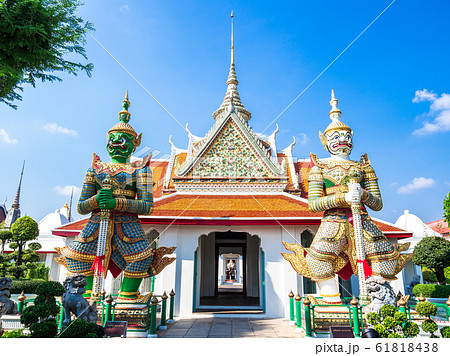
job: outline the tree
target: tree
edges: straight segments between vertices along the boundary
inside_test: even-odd
[[[449,192],[443,202],[444,208],[444,219],[448,224],[450,227],[450,194]]]
[[[415,247],[412,262],[423,267],[426,267],[434,272],[438,280],[439,284],[444,285],[445,283],[445,278],[444,269],[450,266],[450,242],[441,237],[430,236],[422,239]]]
[[[24,249],[26,242],[33,240],[39,235],[39,230],[38,225],[34,219],[28,216],[24,216],[16,220],[12,225],[10,230],[12,234],[12,240],[13,242],[9,245],[12,249],[17,250],[17,255],[15,259],[16,263],[15,262],[16,270],[14,273],[17,279],[22,273],[25,269],[21,267],[23,260],[26,262],[35,262],[39,261],[39,257],[34,248],[38,247],[39,250],[40,246],[31,245],[29,249],[25,250]]]
[[[0,0],[0,101],[16,109],[17,105],[12,104],[14,100],[21,100],[22,84],[30,84],[35,87],[36,80],[47,81],[61,81],[61,78],[48,73],[64,71],[77,76],[77,71],[84,70],[89,77],[94,66],[90,63],[83,64],[64,59],[68,53],[75,53],[87,59],[84,47],[86,43],[85,36],[87,32],[94,29],[92,24],[75,15],[77,8],[83,4],[77,0]]]
[[[12,237],[12,235],[10,231],[5,229],[6,230],[0,230],[1,252],[0,250],[0,253],[3,253],[6,242],[11,241]]]

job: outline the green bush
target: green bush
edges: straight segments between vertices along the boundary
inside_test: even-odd
[[[421,326],[423,331],[432,334],[439,329],[436,323],[432,320],[428,320],[430,319],[423,321]]]
[[[426,302],[422,302],[418,303],[415,307],[415,310],[418,314],[427,318],[429,318],[437,314],[437,307],[433,303],[425,301]]]
[[[388,317],[386,316],[394,317],[395,313],[397,310],[398,309],[394,306],[389,304],[388,305],[384,305],[381,309],[381,316],[384,318]]]
[[[36,291],[37,287],[42,284],[46,282],[45,280],[41,279],[18,280],[17,280],[13,280],[13,284],[11,290],[10,289],[11,294],[20,294],[23,290],[25,294],[37,294]]]
[[[374,326],[375,331],[379,334],[381,338],[387,338],[389,334],[387,329],[381,324],[378,324]]]
[[[379,314],[374,312],[373,312],[366,314],[366,319],[369,324],[373,326],[377,325],[377,324],[381,323],[381,319]]]
[[[28,337],[28,336],[24,334],[24,328],[21,329],[6,331],[5,330],[1,336],[1,338],[21,338]]]
[[[404,333],[406,337],[414,337],[418,335],[420,331],[419,326],[416,324],[412,322],[409,321],[404,324],[403,329]]]
[[[59,335],[60,338],[80,338],[93,337],[97,337],[98,325],[92,322],[87,322],[84,320],[79,318],[72,321]]]
[[[401,335],[395,332],[394,332],[390,334],[389,333],[388,338],[403,338]]]
[[[413,295],[417,297],[419,297],[422,293],[424,297],[429,298],[431,297],[436,298],[448,298],[450,294],[450,285],[427,284],[417,284],[413,289]]]
[[[21,323],[30,328],[31,337],[42,338],[47,338],[54,337],[58,334],[58,329],[55,317],[59,313],[60,309],[56,302],[55,296],[59,296],[63,294],[65,290],[63,286],[58,282],[45,282],[36,287],[36,294],[38,294],[34,301],[34,305],[27,307],[23,312],[21,318]]]
[[[390,316],[386,316],[383,321],[383,325],[388,329],[394,329],[398,324],[394,319],[394,318]]]
[[[50,281],[44,283],[40,285],[36,288],[36,293],[41,295],[44,296],[48,297],[53,296],[51,297],[60,296],[65,293],[65,289],[60,282]]]
[[[444,326],[440,331],[441,334],[443,338],[450,338],[450,326]]]
[[[397,323],[402,324],[402,323],[407,321],[407,316],[403,313],[399,311],[397,311],[394,315],[394,319]]]

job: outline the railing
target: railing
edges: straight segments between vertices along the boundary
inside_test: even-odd
[[[353,331],[355,337],[361,337],[362,332],[364,325],[363,308],[356,298],[343,297],[345,303],[337,305],[323,304],[312,304],[307,295],[303,300],[298,293],[294,298],[293,292],[288,293],[290,314],[289,318],[290,324],[295,324],[297,331],[304,330],[306,337],[312,337],[321,334],[328,334],[330,333],[317,330],[315,308],[322,307],[346,307],[348,310],[348,316],[349,324]],[[409,300],[408,303],[402,298],[398,304],[397,309],[406,315],[409,321],[411,321],[411,311],[417,302],[414,300]],[[446,320],[450,322],[450,297],[446,303],[432,303],[445,311]],[[315,299],[319,302],[322,298],[317,296]],[[427,300],[422,297],[418,302]]]
[[[172,289],[168,297],[165,291],[162,295],[153,294],[151,299],[141,304],[146,304],[146,318],[145,327],[141,330],[148,332],[148,337],[157,337],[156,330],[163,330],[167,329],[167,323],[171,323],[174,322],[174,301],[175,293]],[[130,303],[125,303],[117,302],[110,296],[99,303],[102,307],[102,312],[101,325],[104,326],[107,321],[114,321],[116,314],[116,306],[121,305],[125,305],[130,306]],[[160,322],[157,327],[157,311],[158,305],[161,305],[160,312]],[[169,298],[169,308],[167,308],[167,301]],[[167,311],[169,311],[169,318],[167,318]]]
[[[148,331],[148,337],[156,337],[156,330],[167,330],[167,323],[174,323],[174,301],[175,293],[172,289],[168,297],[165,291],[162,295],[157,295],[153,294],[151,299],[141,304],[146,304],[146,321],[143,331]],[[115,302],[111,295],[107,298],[96,303],[97,305],[102,307],[101,324],[104,327],[107,321],[114,321],[116,308],[117,305],[125,305],[130,306],[130,303]],[[20,315],[29,305],[34,304],[34,298],[28,299],[23,293],[18,299],[18,310]],[[58,334],[62,329],[62,325],[65,317],[64,308],[60,301],[56,300],[57,305],[60,307],[60,311],[56,317],[58,328]],[[160,312],[160,322],[157,327],[157,311],[158,305],[161,305]],[[169,305],[167,308],[167,301],[169,298]],[[167,313],[169,314],[167,319]]]

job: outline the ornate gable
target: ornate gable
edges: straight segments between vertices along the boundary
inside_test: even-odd
[[[281,191],[285,188],[288,180],[285,163],[281,165],[271,159],[268,149],[251,129],[245,120],[233,110],[220,118],[216,123],[213,128],[196,148],[195,153],[176,170],[173,179],[174,184],[177,191],[209,191],[213,190],[226,191]]]

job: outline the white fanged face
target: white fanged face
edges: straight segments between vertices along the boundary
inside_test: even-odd
[[[327,140],[327,148],[329,152],[333,155],[342,156],[346,156],[350,155],[353,147],[352,139],[353,133],[346,130],[337,130],[330,132],[325,135]]]

